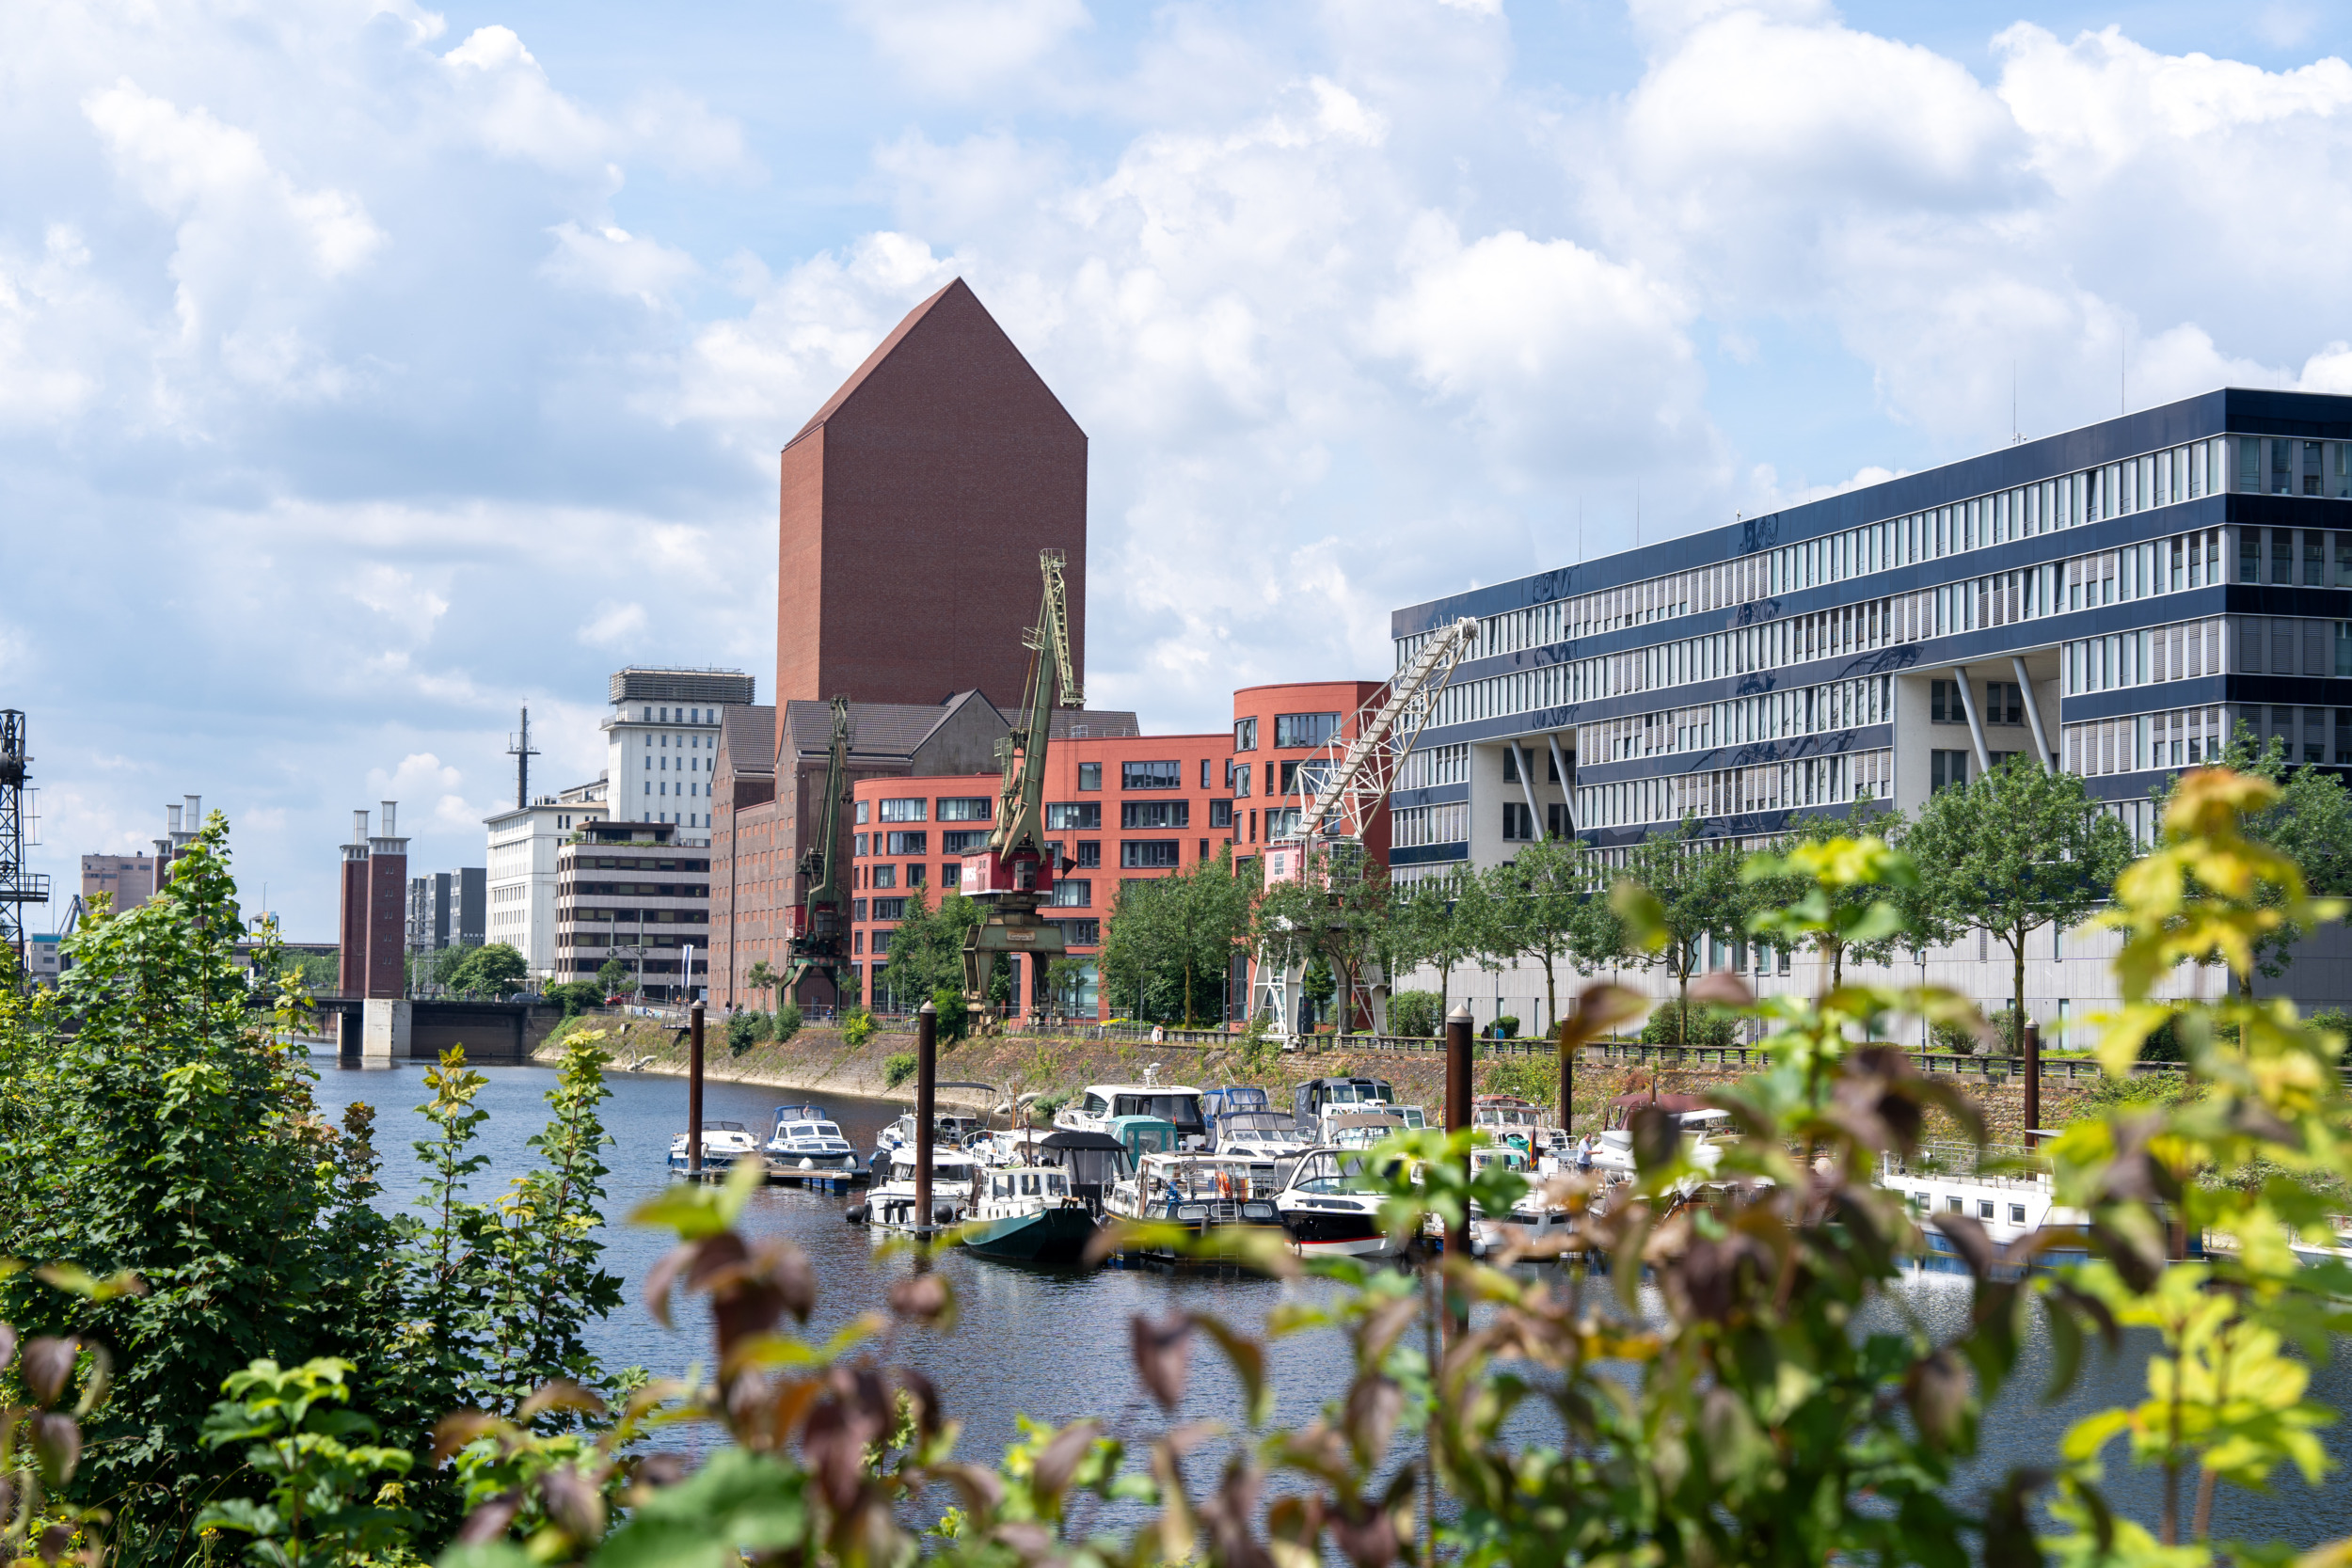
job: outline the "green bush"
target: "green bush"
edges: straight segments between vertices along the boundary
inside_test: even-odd
[[[1493,1037],[1501,1039],[1508,1039],[1517,1038],[1521,1021],[1515,1015],[1499,1015],[1493,1024]]]
[[[795,1037],[803,1025],[803,1014],[796,1002],[787,999],[772,1014],[772,1037],[779,1044],[787,1042]]]
[[[940,986],[933,990],[931,999],[936,1011],[936,1038],[942,1046],[951,1045],[966,1037],[971,1029],[971,1015],[962,991],[954,986]]]
[[[1931,1051],[1962,1055],[1986,1054],[1986,1044],[1973,1032],[1954,1024],[1937,1023],[1931,1030]],[[1987,1019],[1994,1032],[1994,1039],[1989,1053],[1998,1056],[2020,1056],[2024,1052],[2014,1008],[2004,1007]],[[2045,1031],[2044,1047],[2049,1049],[2054,1043]]]
[[[1393,1036],[1414,1037],[1435,1037],[1440,1019],[1440,999],[1437,993],[1424,990],[1408,990],[1395,993],[1390,1000],[1388,1006],[1389,1032]]]
[[[548,986],[544,993],[548,1000],[562,1006],[566,1019],[600,1005],[606,993],[592,981],[573,981]]]
[[[739,1056],[757,1044],[763,1043],[771,1037],[772,1024],[769,1015],[756,1009],[744,1009],[731,1016],[726,1022],[726,1033],[731,1053]]]
[[[852,1049],[861,1048],[870,1040],[877,1027],[876,1020],[868,1009],[861,1006],[852,1007],[845,1017],[844,1033],[846,1043]]]
[[[896,1053],[885,1057],[882,1067],[885,1088],[895,1089],[914,1074],[919,1064],[914,1053]]]
[[[1705,1003],[1691,1006],[1687,1036],[1677,1031],[1677,1022],[1680,1003],[1671,1000],[1660,1005],[1651,1012],[1640,1037],[1643,1044],[1673,1046],[1681,1043],[1692,1048],[1719,1049],[1737,1045],[1736,1020],[1732,1014]]]

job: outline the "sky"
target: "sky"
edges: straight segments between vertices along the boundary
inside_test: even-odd
[[[1090,436],[1088,696],[1165,732],[1222,728],[1239,685],[1384,673],[1389,610],[2229,384],[2352,392],[2352,8],[2314,5],[1823,4],[1806,0],[1353,0],[1114,6],[1088,0],[728,3],[17,0],[0,74],[0,705],[27,710],[42,833],[32,862],[70,893],[83,854],[141,849],[184,793],[226,813],[248,909],[275,909],[292,938],[332,940],[338,853],[355,809],[396,798],[415,870],[484,863],[484,816],[514,797],[508,734],[530,705],[542,789],[595,777],[609,673],[629,663],[737,667],[772,684],[776,451],[911,305],[963,276]],[[909,615],[956,588],[941,562],[902,584]]]

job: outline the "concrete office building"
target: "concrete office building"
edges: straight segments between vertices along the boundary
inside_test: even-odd
[[[411,951],[422,956],[453,947],[478,947],[486,942],[486,868],[468,867],[409,879],[406,941]]]
[[[2074,772],[2143,840],[2153,830],[2152,786],[2217,752],[2241,723],[2306,765],[2352,766],[2352,398],[2228,388],[1774,513],[1395,611],[1391,627],[1400,666],[1433,627],[1471,615],[1482,632],[1408,760],[1394,805],[1395,870],[1406,879],[1505,860],[1531,840],[1570,832],[1606,854],[1692,817],[1708,836],[1761,841],[1804,812],[1847,809],[1865,795],[1913,814],[1929,796],[2022,752]],[[2110,937],[2068,932],[2028,965],[2028,1012],[2056,1024],[2110,1001]],[[1991,1001],[2009,993],[2008,962],[1972,941],[1902,967]],[[2333,931],[2309,942],[2285,983],[2309,1004],[2352,997],[2352,952]],[[1541,1025],[1541,978],[1510,972],[1467,988],[1483,1017],[1497,1007]],[[1761,966],[1761,952],[1724,951],[1715,962]]]
[[[81,895],[86,907],[102,895],[108,896],[115,913],[126,912],[141,904],[155,892],[155,855],[85,855],[81,857]]]
[[[592,981],[605,963],[618,958],[641,984],[636,995],[649,1002],[686,1000],[682,989],[703,987],[708,974],[711,861],[707,848],[691,844],[675,823],[596,820],[585,823],[559,847],[555,979],[562,981]]]
[[[534,982],[558,978],[556,932],[559,850],[575,831],[607,817],[607,783],[601,780],[537,798],[532,804],[497,813],[487,819],[488,862],[485,877],[485,941],[514,945],[523,955]]]
[[[628,668],[611,676],[611,712],[602,723],[608,738],[609,819],[673,824],[679,829],[678,841],[708,847],[712,824],[712,780],[722,708],[752,704],[755,680],[738,671]]]

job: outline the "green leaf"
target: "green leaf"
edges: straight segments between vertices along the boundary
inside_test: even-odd
[[[780,1551],[801,1544],[810,1526],[803,1494],[805,1477],[771,1457],[724,1447],[682,1483],[652,1494],[596,1551],[597,1568],[736,1568],[741,1553]]]

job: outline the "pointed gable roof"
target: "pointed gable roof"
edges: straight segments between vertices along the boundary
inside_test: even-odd
[[[1003,361],[996,368],[1000,373],[1012,372],[1081,437],[1074,420],[960,276],[914,308],[786,445],[787,450],[857,402],[872,381],[888,378],[884,367],[897,356],[902,364],[916,358],[926,363],[907,366],[917,375],[931,375],[977,354]]]

